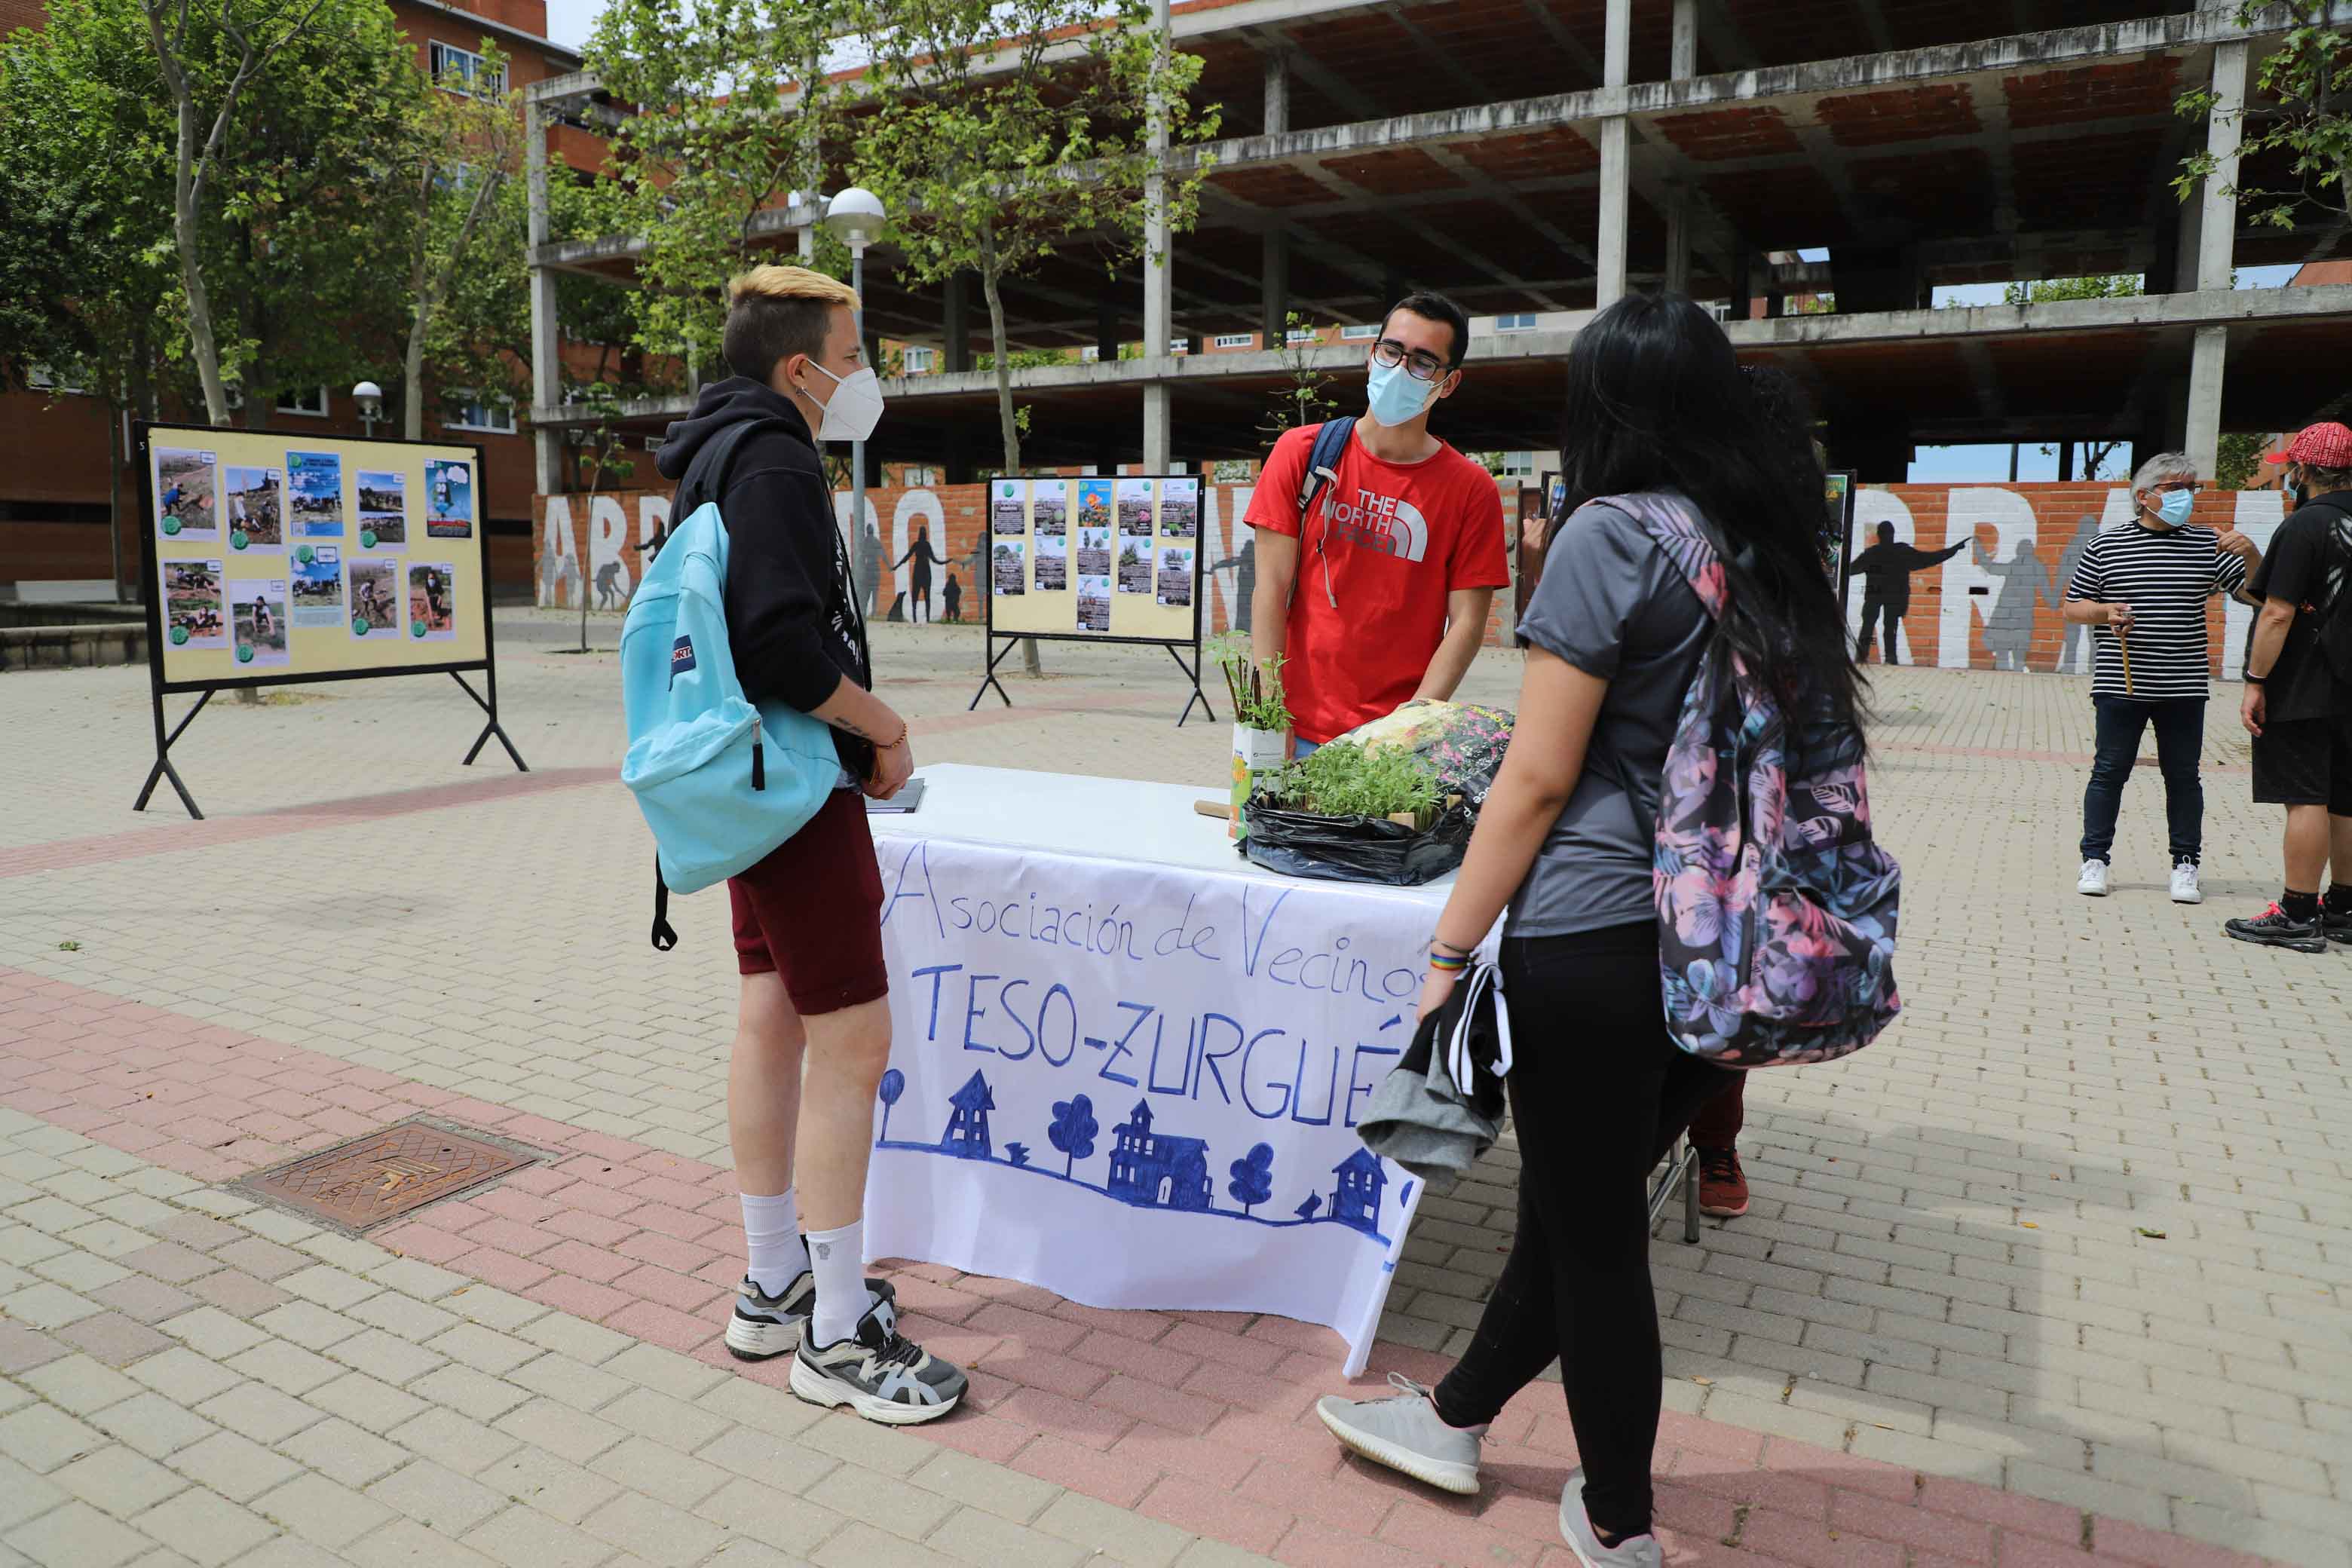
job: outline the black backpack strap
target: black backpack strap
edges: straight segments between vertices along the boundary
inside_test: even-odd
[[[782,420],[753,417],[730,426],[698,448],[674,493],[670,519],[682,520],[705,502],[721,500],[735,456],[744,440],[755,431],[785,427]],[[656,536],[640,548],[651,559],[667,542],[670,523],[667,520]]]
[[[1317,429],[1296,501],[1302,522],[1316,499],[1336,480],[1338,465],[1345,451],[1349,436],[1355,423],[1354,416],[1342,416],[1327,421]]]
[[[656,854],[655,905],[655,913],[650,935],[653,947],[657,951],[667,952],[677,945],[677,935],[667,918],[669,892],[660,869]]]

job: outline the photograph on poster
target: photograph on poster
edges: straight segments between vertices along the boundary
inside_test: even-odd
[[[1190,606],[1192,601],[1192,571],[1194,552],[1191,547],[1165,546],[1160,550],[1157,581],[1157,603],[1166,606]]]
[[[1078,481],[1077,499],[1077,521],[1081,528],[1108,528],[1111,524],[1111,481],[1107,479],[1083,479]]]
[[[167,642],[175,648],[215,649],[228,647],[227,621],[223,595],[224,575],[222,563],[217,560],[165,561],[162,567]]]
[[[1078,531],[1078,555],[1077,571],[1083,576],[1108,576],[1111,571],[1111,534],[1108,528],[1082,526]]]
[[[1076,626],[1081,632],[1108,632],[1110,624],[1111,604],[1111,585],[1108,577],[1080,575],[1076,601]]]
[[[344,531],[344,511],[340,454],[289,451],[286,458],[292,510],[290,524],[293,538],[342,538]]]
[[[1122,536],[1149,538],[1153,530],[1153,481],[1149,479],[1123,479],[1117,481],[1118,510],[1118,528]]]
[[[1149,539],[1122,539],[1118,555],[1116,576],[1117,592],[1123,594],[1148,595],[1152,592],[1153,550]]]
[[[333,627],[345,622],[341,553],[337,546],[303,544],[295,548],[290,584],[293,624],[299,627]]]
[[[396,632],[402,621],[399,582],[399,563],[393,560],[353,562],[349,567],[351,626],[354,639]]]
[[[1160,534],[1169,538],[1192,539],[1197,537],[1200,513],[1200,480],[1195,477],[1175,477],[1162,480],[1159,516]]]
[[[236,658],[240,666],[281,667],[289,663],[289,607],[287,580],[241,579],[229,584]]]
[[[1060,535],[1041,535],[1035,542],[1034,585],[1038,592],[1063,592],[1068,589],[1067,538]]]
[[[997,540],[992,546],[992,592],[1007,597],[1024,594],[1024,569],[1025,540]]]
[[[1033,482],[1032,503],[1034,533],[1040,538],[1064,536],[1066,531],[1068,518],[1068,483],[1065,479],[1037,479]]]
[[[205,542],[218,538],[217,501],[218,467],[215,451],[157,447],[153,454],[153,494],[156,500],[158,535],[167,541]]]
[[[991,533],[995,537],[1022,536],[1026,531],[1025,510],[1023,481],[1000,479],[992,484],[990,509]]]
[[[360,470],[355,477],[359,496],[359,544],[362,550],[393,552],[404,549],[407,542],[405,474],[401,472]]]
[[[226,502],[230,548],[235,551],[270,553],[282,552],[287,538],[284,520],[285,490],[282,473],[276,468],[230,466],[224,469],[224,492]]]
[[[449,563],[411,563],[408,567],[409,631],[412,640],[454,641],[455,595],[454,564]]]
[[[467,461],[428,458],[425,463],[425,521],[427,538],[465,540],[472,537],[474,497],[470,464]]]

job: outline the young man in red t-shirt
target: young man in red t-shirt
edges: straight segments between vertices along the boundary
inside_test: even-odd
[[[1252,652],[1260,662],[1284,657],[1283,675],[1299,755],[1415,698],[1450,699],[1483,641],[1493,590],[1510,584],[1499,489],[1488,471],[1428,431],[1429,413],[1457,387],[1468,338],[1468,319],[1459,306],[1439,295],[1415,292],[1392,307],[1369,355],[1368,412],[1357,420],[1330,483],[1302,520],[1297,506],[1318,425],[1289,430],[1276,442],[1244,520],[1255,530],[1256,574],[1252,601]]]

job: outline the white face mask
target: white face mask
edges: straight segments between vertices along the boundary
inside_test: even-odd
[[[870,367],[862,367],[846,377],[838,376],[812,359],[809,365],[836,383],[831,399],[822,405],[823,416],[816,436],[819,440],[861,442],[870,437],[886,406],[876,372]]]

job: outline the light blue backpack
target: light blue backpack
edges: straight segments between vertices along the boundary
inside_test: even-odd
[[[782,703],[751,704],[732,664],[722,601],[730,542],[716,502],[704,502],[667,531],[630,602],[619,648],[629,747],[621,771],[656,840],[656,880],[653,945],[666,952],[677,941],[667,920],[667,893],[696,891],[751,868],[799,831],[824,805],[843,776],[830,728]]]

